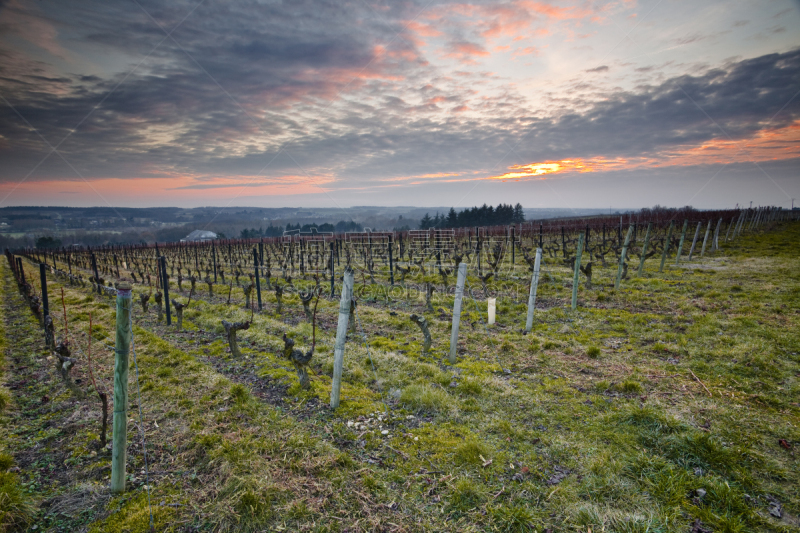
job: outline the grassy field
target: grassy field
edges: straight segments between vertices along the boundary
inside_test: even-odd
[[[800,223],[742,237],[712,256],[656,272],[658,260],[651,260],[642,277],[623,281],[620,291],[612,289],[616,268],[596,269],[591,289],[581,285],[577,311],[569,309],[571,274],[564,266],[546,265],[532,333],[524,335],[528,274],[504,279],[496,326],[485,325],[485,302],[478,278],[467,281],[477,300],[465,299],[457,365],[448,365],[451,297],[437,299],[433,313],[425,313],[424,297],[388,297],[369,286],[360,289],[356,331],[347,341],[341,406],[335,412],[328,408],[338,301],[320,300],[312,389],[301,390],[292,365],[280,355],[284,331],[306,350],[312,333],[296,294],[284,296],[282,314],[277,314],[274,294],[264,294],[265,309],[239,337],[242,357],[231,357],[220,320],[249,320],[250,310],[225,303],[228,287],[217,286],[213,298],[201,290],[185,312],[182,332],[158,322],[153,303],[145,314],[134,294],[133,333],[137,367],[130,370],[129,490],[119,497],[108,493],[111,448],[99,446],[101,407],[89,372],[92,368],[97,388],[112,391],[115,301],[50,278],[50,305],[60,339],[64,330],[61,290],[76,364],[72,391],[61,379],[44,345],[38,322],[28,310],[5,260],[0,267],[1,321],[0,526],[41,531],[146,532],[152,514],[156,531],[617,531],[621,532],[800,531],[800,471],[796,456],[800,440]],[[423,354],[419,329],[407,317],[413,312],[426,314],[434,340],[431,352]],[[148,471],[144,464],[142,435],[147,447]],[[89,319],[93,323],[89,364]],[[25,263],[30,276],[39,268]],[[188,295],[172,290],[185,303]]]

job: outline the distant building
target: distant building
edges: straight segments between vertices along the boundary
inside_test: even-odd
[[[194,230],[183,239],[181,239],[181,242],[200,242],[204,241],[213,240],[218,237],[216,233],[210,231],[200,230]]]

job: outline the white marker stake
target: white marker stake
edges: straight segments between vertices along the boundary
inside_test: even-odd
[[[496,298],[488,298],[488,325],[491,325],[495,324],[496,310]]]

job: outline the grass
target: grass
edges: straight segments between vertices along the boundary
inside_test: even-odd
[[[800,225],[784,225],[777,231],[748,235],[684,269],[668,261],[664,273],[658,273],[658,257],[648,261],[642,278],[633,276],[612,291],[616,268],[595,265],[592,289],[580,285],[578,310],[569,309],[571,272],[547,257],[532,331],[524,336],[526,289],[524,276],[491,281],[489,290],[498,290],[498,327],[484,327],[485,302],[465,299],[457,364],[448,362],[450,317],[437,309],[452,309],[452,296],[441,297],[427,315],[434,341],[430,354],[421,353],[421,334],[406,318],[411,312],[424,313],[424,295],[360,302],[357,312],[367,343],[358,334],[347,341],[341,408],[328,410],[338,301],[320,300],[311,391],[299,389],[293,366],[279,355],[284,331],[304,350],[311,343],[311,330],[295,297],[284,296],[284,314],[274,315],[274,294],[264,292],[265,313],[256,314],[252,328],[239,333],[242,358],[230,357],[219,322],[249,320],[250,311],[224,303],[228,287],[216,286],[217,299],[207,302],[204,286],[183,319],[186,331],[178,333],[136,310],[134,330],[151,469],[169,473],[151,478],[157,530],[246,531],[276,530],[319,531],[433,530],[438,531],[690,531],[697,520],[710,531],[798,531],[800,471],[795,454],[800,442],[800,334],[798,249]],[[120,497],[76,487],[106,483],[109,454],[91,447],[98,425],[96,396],[78,401],[68,394],[43,356],[36,323],[8,314],[20,302],[5,264],[2,268],[5,352],[20,360],[13,373],[46,376],[23,394],[11,389],[6,412],[17,428],[0,436],[22,470],[18,484],[43,527],[89,527],[91,531],[143,530],[149,520],[141,475],[142,457],[134,428],[130,435],[131,490]],[[114,354],[98,342],[115,329],[110,300],[65,286],[70,327],[83,350],[90,311],[94,319],[96,375],[109,388]],[[68,519],[39,505],[44,501],[91,502],[92,512]],[[67,461],[71,477],[49,483],[50,465]],[[781,503],[782,519],[769,514],[775,500]],[[75,375],[87,380],[84,357]],[[480,292],[481,282],[471,277],[467,281]],[[62,286],[54,278],[51,295]]]

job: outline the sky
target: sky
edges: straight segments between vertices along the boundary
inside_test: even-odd
[[[527,207],[637,208],[656,205],[728,208],[740,204],[789,206],[800,194],[800,0],[475,1],[403,0],[120,1],[0,0],[0,206],[29,205],[92,206],[263,206],[347,207],[361,205],[467,206],[518,202]]]

